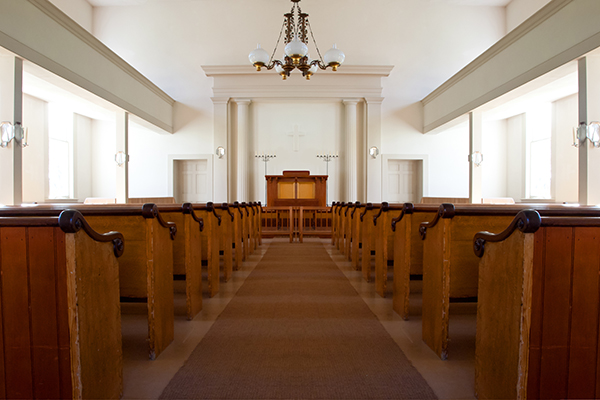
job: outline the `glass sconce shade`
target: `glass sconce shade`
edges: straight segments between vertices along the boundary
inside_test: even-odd
[[[258,44],[257,48],[250,53],[249,55],[249,59],[252,64],[256,66],[256,65],[261,66],[266,65],[269,63],[269,59],[270,59],[269,55],[265,50],[261,48],[260,44]]]
[[[327,51],[324,56],[324,63],[329,66],[336,67],[342,64],[345,59],[345,55],[342,51],[338,49],[335,43],[332,48]]]
[[[14,138],[14,129],[13,125],[9,122],[2,122],[0,125],[0,146],[3,147],[7,147],[9,142]]]

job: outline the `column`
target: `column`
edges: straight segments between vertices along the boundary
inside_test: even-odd
[[[22,122],[22,88],[23,64],[22,60],[13,56],[3,55],[0,58],[0,121],[6,121],[13,124]],[[6,148],[0,148],[0,188],[0,204],[13,205],[18,205],[22,203],[22,183],[23,179],[22,164],[22,146],[16,140],[12,140]]]
[[[124,111],[119,111],[116,115],[116,150],[115,148],[116,156],[120,152],[124,153],[125,157],[124,163],[120,166],[116,165],[116,195],[117,203],[127,203],[128,199],[128,164],[129,160],[128,149],[128,113]]]
[[[248,185],[249,187],[248,166],[248,147],[249,125],[249,106],[252,100],[248,99],[235,99],[235,103],[237,104],[237,172],[236,176],[237,182],[237,188],[236,199],[241,202],[245,201],[247,202],[252,200],[248,198],[249,194]]]
[[[589,123],[593,121],[600,121],[600,56],[588,56],[579,60],[579,122]],[[594,148],[590,141],[586,140],[585,142],[580,142],[579,151],[578,186],[579,184],[579,203],[583,205],[593,205],[600,204],[600,182],[597,171],[600,171],[600,149]]]
[[[482,167],[475,164],[474,152],[482,152],[482,135],[483,125],[481,112],[477,111],[469,112],[469,193],[469,201],[472,203],[481,203],[482,197]]]
[[[228,135],[228,106],[229,98],[210,98],[213,102],[214,118],[214,124],[213,145],[215,152],[217,147],[221,146],[225,148],[225,155],[221,158],[215,157],[212,181],[214,198],[214,203],[231,202],[235,201],[230,196],[228,188],[229,154],[231,147]]]
[[[357,148],[358,144],[357,129],[357,109],[358,99],[344,99],[343,103],[345,107],[345,127],[347,147],[346,161],[347,165],[346,171],[347,177],[347,194],[346,201],[356,201],[358,198],[358,177]]]
[[[367,142],[365,151],[363,156],[367,158],[366,167],[366,196],[362,199],[359,198],[360,201],[366,201],[374,203],[379,203],[383,200],[388,200],[382,198],[382,159],[381,155],[382,151],[381,142],[381,105],[384,98],[379,97],[375,98],[365,98],[367,111]],[[372,147],[377,147],[380,153],[376,158],[371,157],[367,151]]]

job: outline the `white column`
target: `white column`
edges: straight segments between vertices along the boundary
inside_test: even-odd
[[[593,121],[600,121],[600,56],[588,56],[579,60],[579,122],[589,123]],[[579,203],[583,205],[595,205],[600,204],[600,181],[599,177],[600,165],[600,149],[596,148],[587,140],[584,143],[580,142],[579,151]]]
[[[229,98],[212,98],[214,113],[214,128],[213,141],[215,153],[217,147],[221,146],[225,148],[225,155],[221,158],[215,157],[213,173],[213,198],[215,203],[232,202],[228,189],[229,153],[231,150],[231,146],[228,135],[228,106]]]
[[[129,195],[128,190],[128,164],[129,160],[128,149],[128,113],[124,111],[118,111],[116,117],[116,146],[115,153],[122,152],[125,154],[125,162],[119,167],[115,162],[116,170],[116,192],[115,190],[117,203],[127,203]]]
[[[358,176],[357,147],[358,143],[357,130],[357,109],[358,99],[344,99],[343,103],[345,106],[345,125],[347,148],[346,160],[347,164],[346,172],[347,176],[347,194],[346,201],[356,201],[358,198]]]
[[[483,128],[482,115],[480,111],[474,111],[469,114],[469,176],[469,201],[472,203],[481,203],[482,197],[482,166],[475,165],[475,161],[473,155],[476,151],[481,153],[482,147],[482,132]]]
[[[249,194],[248,157],[249,116],[249,106],[252,100],[248,99],[235,99],[237,106],[237,188],[236,199],[241,202],[245,201],[247,202],[252,200],[248,198]]]
[[[382,201],[387,201],[387,199],[382,199],[382,159],[381,155],[382,151],[381,142],[381,105],[384,98],[379,97],[375,98],[365,98],[367,111],[367,145],[363,155],[367,159],[366,166],[366,196],[362,199],[359,198],[360,201],[366,201],[374,203],[378,203]],[[372,147],[378,147],[380,154],[376,158],[372,158],[367,151]]]
[[[12,123],[13,125],[17,122],[22,122],[22,60],[13,56],[0,56],[0,122],[5,121]],[[0,192],[0,203],[8,205],[17,205],[22,203],[22,148],[20,144],[17,144],[16,140],[12,140],[7,148],[0,148]]]

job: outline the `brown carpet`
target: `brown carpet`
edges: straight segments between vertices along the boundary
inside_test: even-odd
[[[330,257],[320,242],[290,243],[273,242],[262,259],[183,366],[160,395],[164,399],[434,399],[436,395],[409,361]]]

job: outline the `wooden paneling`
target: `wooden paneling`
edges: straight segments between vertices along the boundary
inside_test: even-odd
[[[185,239],[185,262],[186,268],[185,272],[186,276],[186,313],[189,320],[193,319],[195,315],[201,311],[203,306],[202,301],[202,264],[201,241],[201,234],[198,222],[194,221],[191,215],[184,215]]]
[[[520,232],[516,232],[504,242],[489,244],[481,261],[479,272],[479,298],[477,314],[477,328],[479,333],[476,338],[475,375],[475,391],[479,399],[517,399],[517,383],[519,379],[519,358],[522,312],[522,303],[524,271],[532,268],[525,266],[526,246],[530,255],[534,240],[531,235],[525,240],[526,236]]]
[[[4,357],[6,382],[6,397],[10,399],[15,398],[34,398],[32,375],[32,358],[30,344],[30,318],[22,318],[29,315],[29,299],[27,253],[27,233],[26,228],[4,228],[0,231],[2,242],[1,246],[2,274],[2,310],[4,329]]]

